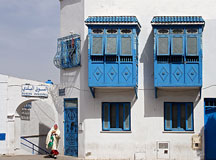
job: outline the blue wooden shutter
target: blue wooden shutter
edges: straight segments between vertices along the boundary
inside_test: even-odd
[[[104,36],[102,35],[94,35],[92,36],[91,37],[91,55],[103,55],[104,51]]]
[[[133,42],[132,42],[133,40],[131,35],[121,35],[120,46],[120,55],[123,56],[132,56],[133,54]]]
[[[158,35],[157,38],[157,55],[170,55],[170,39],[169,35]]]
[[[172,103],[165,103],[164,106],[165,104],[164,109],[164,122],[165,130],[171,130],[172,128]]]
[[[186,55],[189,56],[198,56],[199,52],[198,53],[199,49],[199,40],[197,35],[187,35],[186,44]]]
[[[194,129],[193,126],[193,103],[186,103],[186,130],[191,131]]]
[[[110,128],[110,104],[108,103],[103,103],[102,108],[102,129],[105,130],[109,130]]]
[[[184,50],[185,46],[184,48],[185,45],[184,40],[184,36],[182,35],[173,35],[171,38],[171,54],[174,55],[184,55]]]
[[[125,131],[127,131],[131,130],[131,122],[130,124],[131,118],[130,107],[130,103],[126,103],[122,104],[124,105],[123,109],[124,108],[123,114],[124,113],[123,117],[124,121],[124,125],[123,126],[125,127],[123,127]]]
[[[118,39],[117,35],[108,35],[106,36],[105,45],[105,54],[108,55],[117,55],[118,45]]]

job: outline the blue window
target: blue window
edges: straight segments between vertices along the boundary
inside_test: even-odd
[[[165,131],[193,131],[193,103],[191,102],[165,102],[164,105],[164,121]]]
[[[129,131],[131,130],[130,119],[131,119],[130,112],[130,103],[128,102],[125,103],[121,102],[116,102],[107,103],[109,102],[106,102],[102,103],[102,127],[104,131]]]
[[[58,38],[57,47],[57,52],[54,58],[54,65],[58,68],[64,69],[68,68],[77,67],[75,66],[80,66],[80,36],[76,34],[72,34],[74,35],[65,36],[67,37]]]

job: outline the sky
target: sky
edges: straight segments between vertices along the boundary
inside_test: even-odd
[[[55,56],[57,47],[56,44],[60,29],[60,7],[59,0],[0,0],[0,74],[4,74],[21,78],[35,80],[44,82],[50,78],[54,83],[59,83],[59,69],[56,68],[53,63],[53,57]]]

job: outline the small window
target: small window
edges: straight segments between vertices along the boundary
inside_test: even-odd
[[[169,34],[169,29],[158,29],[158,34]]]
[[[118,30],[116,29],[107,29],[107,34],[117,34],[118,32]]]
[[[121,29],[121,34],[131,34],[132,32],[132,30],[130,29]]]
[[[173,29],[172,32],[174,34],[183,34],[184,32],[184,30],[182,29]]]
[[[92,32],[94,34],[103,34],[103,29],[93,29]]]
[[[102,54],[102,49],[103,47],[102,46],[103,38],[101,37],[93,37],[92,52],[92,54]]]
[[[121,55],[132,55],[132,48],[131,41],[131,37],[121,37]]]
[[[190,34],[197,34],[198,33],[198,29],[187,29],[187,33]]]
[[[183,37],[173,37],[172,40],[173,44],[172,45],[172,54],[174,55],[183,54]]]
[[[110,103],[103,103],[102,106],[102,116],[103,126],[103,130],[112,131],[129,131],[130,129],[130,103],[112,102]]]
[[[169,45],[168,37],[159,37],[158,40],[158,55],[168,55],[169,53],[168,47],[169,49],[168,45]]]
[[[197,37],[187,37],[187,55],[196,56],[198,55],[197,48]]]
[[[64,106],[65,104],[65,108],[74,107],[78,107],[78,99],[76,98],[72,99],[65,99],[64,104],[65,102]]]
[[[169,103],[165,102],[164,105],[164,120],[165,130],[170,131],[192,131],[193,129],[193,103],[173,102]]]
[[[107,37],[106,48],[106,54],[117,54],[117,37]]]

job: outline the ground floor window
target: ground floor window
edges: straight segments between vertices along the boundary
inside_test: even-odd
[[[130,131],[131,129],[130,120],[131,122],[130,111],[130,103],[128,102],[114,102],[108,103],[110,102],[106,102],[102,103],[102,129],[105,131]]]
[[[165,131],[192,131],[194,127],[193,126],[193,103],[191,102],[165,102],[164,105],[164,125]]]

